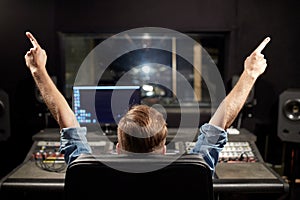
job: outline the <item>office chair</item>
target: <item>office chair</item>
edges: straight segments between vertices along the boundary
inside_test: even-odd
[[[84,200],[91,199],[103,199],[108,197],[115,198],[137,199],[150,198],[156,199],[161,198],[173,198],[184,197],[184,199],[191,198],[210,200],[214,199],[213,190],[212,177],[210,169],[203,159],[198,155],[191,155],[185,154],[174,160],[173,156],[165,155],[141,156],[117,155],[106,155],[99,157],[94,157],[90,155],[84,155],[79,157],[70,164],[67,169],[65,179],[64,194],[65,200],[72,200],[80,198]]]

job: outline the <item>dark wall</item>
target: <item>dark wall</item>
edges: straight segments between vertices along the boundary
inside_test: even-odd
[[[300,44],[300,40],[298,36],[300,30],[297,24],[300,20],[300,15],[299,11],[300,5],[297,1],[239,1],[238,7],[237,30],[237,46],[236,44],[237,54],[235,66],[238,66],[246,56],[264,36],[269,35],[272,39],[270,43],[264,51],[265,55],[268,60],[268,67],[265,74],[257,80],[255,87],[255,97],[257,100],[257,104],[254,108],[254,117],[255,126],[254,131],[258,138],[258,145],[266,161],[277,164],[281,164],[283,148],[282,143],[277,136],[278,98],[281,92],[289,88],[300,88],[300,71],[298,70],[300,61],[297,48]],[[238,69],[230,67],[230,70]]]
[[[0,51],[1,62],[0,73],[0,88],[8,93],[10,102],[10,113],[11,131],[10,138],[6,141],[0,141],[0,147],[3,157],[0,162],[0,176],[3,175],[14,166],[20,163],[25,157],[32,143],[31,136],[44,126],[43,116],[38,115],[45,109],[42,104],[38,103],[35,98],[34,91],[34,84],[27,68],[25,67],[24,56],[26,52],[31,46],[25,35],[25,31],[30,30],[35,34],[41,43],[47,49],[50,59],[54,49],[54,4],[50,1],[37,1],[31,0],[27,1],[15,0],[7,0],[5,1],[0,1],[0,23],[1,27],[0,36],[0,42],[1,46]],[[48,62],[52,62],[51,58]],[[52,69],[49,69],[51,74]]]
[[[59,65],[58,37],[56,32],[118,32],[138,27],[151,26],[168,28],[183,32],[202,31],[224,31],[228,33],[228,48],[225,65],[224,82],[228,82],[234,74],[240,74],[243,69],[243,62],[247,55],[268,35],[272,38],[271,42],[264,51],[265,55],[268,60],[268,67],[266,72],[257,82],[255,86],[255,96],[257,103],[253,111],[253,118],[250,119],[249,126],[259,137],[263,147],[267,136],[271,138],[272,144],[281,145],[276,135],[277,117],[277,103],[278,95],[287,88],[300,87],[300,70],[296,70],[300,63],[298,52],[300,44],[298,24],[300,20],[298,0],[283,1],[279,0],[253,0],[249,1],[227,0],[191,0],[187,1],[175,0],[154,0],[150,1],[132,0],[115,0],[99,1],[95,0],[75,1],[48,0],[40,1],[5,0],[0,2],[1,47],[0,87],[9,94],[11,106],[11,136],[9,140],[1,143],[2,148],[12,148],[15,156],[8,161],[13,165],[23,159],[31,144],[31,136],[46,126],[43,114],[46,108],[35,99],[34,92],[34,84],[24,62],[24,55],[31,46],[24,34],[26,30],[31,30],[48,54],[48,69],[50,74],[58,77],[58,87],[62,89],[62,70]],[[278,152],[271,152],[275,160],[270,161],[279,162],[276,158],[280,158],[280,147]]]

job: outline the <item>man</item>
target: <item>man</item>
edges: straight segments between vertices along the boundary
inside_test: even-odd
[[[268,36],[246,59],[244,63],[244,69],[238,81],[234,87],[221,103],[209,122],[200,127],[198,139],[191,153],[196,153],[201,154],[213,172],[218,161],[219,153],[223,148],[227,141],[227,134],[226,130],[234,121],[244,104],[256,80],[265,70],[267,66],[266,60],[261,52],[271,39]],[[25,55],[25,61],[40,91],[43,98],[51,113],[59,125],[61,130],[61,145],[60,150],[65,156],[65,160],[68,165],[81,154],[89,154],[93,152],[87,142],[86,136],[86,128],[80,126],[74,113],[63,96],[56,87],[47,73],[46,66],[47,56],[45,51],[30,32],[26,32],[26,35],[30,40],[33,46]],[[139,153],[159,153],[163,154],[167,151],[165,145],[167,133],[166,124],[161,114],[154,109],[145,105],[140,105],[131,109],[120,121],[118,125],[118,142],[116,146],[118,153],[130,152]]]

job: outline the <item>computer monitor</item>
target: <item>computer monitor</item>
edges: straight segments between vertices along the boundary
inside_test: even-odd
[[[140,86],[106,86],[73,86],[73,110],[80,125],[87,127],[88,131],[94,131],[100,128],[98,126],[112,129],[116,128],[119,121],[129,109],[133,106],[141,103],[141,97]]]

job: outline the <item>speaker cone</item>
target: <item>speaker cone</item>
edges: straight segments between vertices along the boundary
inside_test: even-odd
[[[289,120],[296,121],[300,120],[300,99],[290,99],[288,100],[284,103],[283,112],[286,118],[287,117]]]

